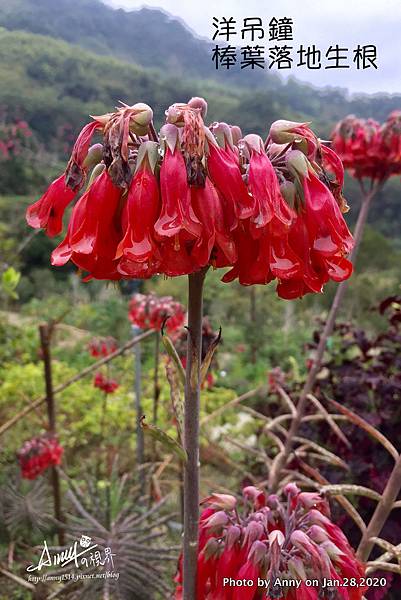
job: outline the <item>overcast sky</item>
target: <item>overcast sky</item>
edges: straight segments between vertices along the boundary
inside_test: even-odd
[[[296,49],[300,44],[309,45],[314,44],[323,51],[335,44],[353,49],[358,45],[376,44],[378,56],[377,61],[378,69],[356,70],[353,65],[350,69],[308,70],[300,67],[291,69],[291,74],[298,78],[320,86],[331,85],[347,88],[353,92],[378,92],[401,93],[401,0],[272,0],[265,2],[254,0],[219,0],[218,4],[215,0],[152,0],[145,2],[138,0],[103,0],[113,6],[133,10],[145,5],[163,9],[172,15],[180,18],[198,35],[211,38],[214,32],[212,21],[213,17],[234,17],[240,27],[245,17],[261,17],[266,27],[272,17],[288,17],[294,20],[294,40],[292,44]],[[234,43],[241,45],[240,35]],[[271,45],[264,39],[264,45]]]

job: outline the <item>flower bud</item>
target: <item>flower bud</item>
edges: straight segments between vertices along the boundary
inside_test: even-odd
[[[174,124],[167,123],[161,128],[160,133],[160,140],[161,146],[164,151],[166,144],[172,153],[174,153],[177,144],[178,138],[178,129]]]
[[[248,561],[252,561],[256,565],[260,564],[264,560],[266,556],[266,547],[264,543],[260,541],[255,541],[252,545],[248,554]]]
[[[263,152],[264,150],[264,144],[262,139],[259,135],[255,134],[247,134],[243,139],[243,141],[245,145],[251,152],[253,151],[259,153]]]
[[[308,513],[308,523],[314,524],[318,524],[324,528],[331,525],[331,521],[319,510],[313,508],[313,509],[309,510]]]
[[[315,492],[303,492],[298,495],[297,502],[306,509],[317,508],[320,510],[320,506],[325,502],[319,494]]]
[[[283,492],[288,496],[293,497],[297,495],[300,491],[299,487],[294,483],[289,483],[284,487]],[[289,182],[285,182],[291,184],[294,189],[294,194],[295,192],[295,186]],[[280,192],[281,190],[281,185],[280,187]]]
[[[301,151],[297,150],[291,150],[285,155],[286,163],[288,169],[294,176],[298,178],[299,176],[303,179],[308,177],[308,162],[305,156]]]
[[[213,508],[219,508],[225,510],[233,510],[237,504],[237,500],[234,496],[226,494],[213,493],[212,495],[208,497],[201,501],[200,505],[206,504]]]
[[[86,169],[90,169],[100,162],[101,162],[103,155],[103,146],[100,142],[91,146],[88,151],[87,155],[83,162],[83,167]]]
[[[209,128],[212,132],[215,137],[217,141],[219,146],[224,149],[228,143],[232,149],[234,145],[233,143],[232,134],[230,128],[226,123],[222,122],[214,122]]]
[[[213,537],[208,539],[203,550],[206,560],[208,560],[213,557],[217,555],[220,549],[221,545],[217,539]]]
[[[280,186],[280,192],[285,201],[290,208],[296,209],[298,197],[297,193],[297,189],[293,182],[289,181],[284,181]]]
[[[228,549],[231,549],[234,544],[240,539],[241,533],[241,529],[239,526],[235,525],[231,525],[227,528],[226,535],[226,545]]]
[[[329,537],[325,529],[317,525],[312,525],[308,532],[308,536],[315,542],[319,544],[328,540],[330,538]]]
[[[275,529],[270,532],[268,537],[269,543],[269,544],[273,544],[276,541],[280,547],[284,544],[285,537],[281,530]]]
[[[256,540],[260,540],[264,535],[264,528],[261,524],[254,521],[250,521],[246,527],[244,531],[244,545],[252,544]]]
[[[187,106],[182,103],[175,103],[169,107],[165,112],[167,124],[173,124],[177,126],[183,126],[184,122],[183,109]]]
[[[96,116],[90,115],[92,119],[93,119],[99,123],[104,127],[110,120],[114,113],[107,113],[105,114]]]
[[[234,145],[237,146],[239,141],[243,137],[241,129],[236,125],[231,126],[230,124],[230,128],[233,141]]]
[[[266,504],[270,509],[274,510],[278,508],[279,504],[279,499],[277,495],[275,494],[271,494],[269,495],[268,495],[266,500]]]
[[[102,163],[98,163],[93,169],[88,182],[87,187],[87,191],[91,186],[92,184],[98,176],[102,174],[105,169],[105,165]]]
[[[243,497],[252,501],[255,508],[258,509],[266,505],[266,498],[265,493],[254,486],[248,486],[242,489]]]
[[[157,142],[149,141],[145,141],[139,147],[136,165],[136,171],[140,168],[144,160],[147,159],[149,166],[154,174],[157,163],[159,159],[158,146]]]
[[[200,113],[203,119],[205,119],[207,112],[208,105],[205,99],[201,97],[194,97],[189,100],[188,104],[191,108],[200,110]]]
[[[205,520],[205,525],[209,530],[209,528],[214,529],[219,529],[223,527],[228,523],[229,519],[228,515],[223,511],[218,511]]]
[[[314,545],[308,536],[302,531],[298,529],[291,534],[290,541],[292,545],[304,552],[311,554],[312,556],[316,556],[317,553]]]
[[[147,128],[153,118],[153,111],[150,106],[144,103],[137,103],[130,107],[132,114],[130,121],[130,129],[136,133],[137,133],[136,128]]]
[[[330,559],[336,562],[342,557],[346,555],[330,540],[326,540],[321,544],[320,548],[328,555]]]
[[[137,136],[139,137],[143,137],[147,136],[148,132],[148,126],[136,125],[134,126],[136,127],[130,127],[131,131],[134,131]]]
[[[296,140],[302,139],[302,136],[295,131],[300,128],[305,127],[308,123],[300,123],[291,121],[283,120],[277,120],[271,125],[270,132],[270,137],[273,142],[279,144],[287,144]]]

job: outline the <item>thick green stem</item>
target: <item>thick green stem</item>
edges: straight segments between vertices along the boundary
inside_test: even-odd
[[[287,436],[284,449],[278,456],[269,477],[269,489],[273,492],[277,491],[283,469],[287,463],[294,446],[294,439],[297,434],[303,418],[307,404],[308,395],[312,392],[316,381],[316,377],[321,369],[324,353],[326,349],[328,339],[333,331],[337,315],[348,287],[348,281],[342,281],[338,286],[321,336],[312,367],[309,372],[298,401],[296,414],[293,419]],[[369,193],[364,193],[354,233],[354,247],[349,259],[355,264],[356,257],[362,240],[363,234],[372,200],[381,185],[376,183],[372,188]]]
[[[202,330],[203,298],[203,286],[207,268],[189,275],[188,300],[188,331],[185,400],[184,441],[187,458],[184,470],[184,534],[183,557],[183,600],[196,600],[196,587],[198,548],[199,496],[199,416],[200,394],[200,377]]]

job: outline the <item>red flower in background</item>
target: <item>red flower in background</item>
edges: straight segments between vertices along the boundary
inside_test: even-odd
[[[401,111],[394,111],[388,117],[385,123],[381,125],[372,119],[359,119],[351,115],[340,121],[335,128],[332,134],[333,148],[343,162],[345,168],[357,179],[367,177],[373,180],[383,181],[393,175],[401,174]]]
[[[274,495],[269,496],[252,486],[243,489],[242,512],[235,497],[225,494],[214,494],[201,503],[206,507],[201,514],[199,529],[198,582],[197,600],[258,600],[262,598],[289,600],[318,600],[324,580],[339,580],[340,586],[326,585],[325,592],[344,600],[361,600],[368,587],[341,586],[344,579],[354,578],[359,582],[365,571],[364,566],[359,562],[340,528],[329,519],[329,505],[319,494],[301,492],[295,484],[288,484],[285,489],[284,500]],[[296,579],[303,582],[298,590],[274,585],[275,579]],[[234,579],[249,579],[253,581],[253,586],[239,587],[223,585],[226,577]],[[182,560],[178,564],[176,599],[182,598]],[[257,588],[258,576],[271,582],[266,596],[266,588]],[[310,587],[305,582],[314,579],[323,583],[320,587]]]
[[[104,376],[101,372],[97,372],[95,376],[93,382],[94,387],[98,388],[107,394],[114,393],[118,389],[119,385],[116,380]]]
[[[170,296],[163,296],[159,297],[152,293],[146,295],[137,293],[133,295],[129,307],[129,319],[133,324],[141,329],[149,329],[160,330],[164,323],[167,330],[170,334],[182,327],[185,321],[186,312],[184,306],[175,300]]]
[[[59,465],[63,454],[63,449],[56,438],[48,435],[34,437],[30,440],[25,442],[17,454],[21,470],[22,477],[31,480],[35,479],[50,466]]]
[[[114,352],[119,348],[115,339],[111,337],[107,337],[105,338],[96,338],[92,339],[88,346],[90,354],[95,358],[108,356]]]
[[[401,174],[401,111],[393,111],[388,117],[386,121],[381,128],[381,147],[382,151],[381,156],[383,160],[388,166],[389,175]]]

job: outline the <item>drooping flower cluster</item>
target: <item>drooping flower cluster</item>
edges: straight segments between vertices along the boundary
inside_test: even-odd
[[[171,333],[181,328],[185,321],[186,312],[184,306],[175,300],[170,296],[157,296],[153,293],[147,294],[143,294],[137,293],[132,296],[129,307],[129,320],[136,326],[142,329],[147,329],[160,330],[164,323],[168,332]]]
[[[22,477],[31,480],[35,479],[50,466],[59,465],[63,454],[63,449],[55,436],[46,435],[35,437],[25,442],[17,454],[21,470]]]
[[[105,338],[93,338],[89,344],[89,351],[92,357],[98,358],[103,357],[107,357],[118,349],[117,343],[115,339],[109,336]]]
[[[344,534],[330,519],[329,505],[318,493],[301,492],[295,484],[288,484],[284,491],[284,501],[275,495],[266,496],[264,492],[252,486],[243,489],[242,512],[235,497],[227,494],[213,494],[203,501],[204,509],[200,517],[197,591],[196,600],[361,600],[367,588],[363,585],[364,567],[356,558]],[[176,600],[182,599],[182,565],[180,560],[177,576]],[[258,585],[258,578],[270,583]]]
[[[97,372],[94,378],[93,383],[94,387],[98,388],[107,394],[113,393],[117,390],[119,386],[118,382],[114,379],[106,377],[102,372]]]
[[[341,193],[343,182],[343,168],[338,156],[319,141],[306,123],[275,121],[265,144],[258,135],[250,134],[243,137],[239,127],[220,123],[204,126],[207,104],[202,98],[193,98],[188,103],[174,104],[166,112],[166,122],[158,137],[152,126],[152,109],[144,104],[124,105],[112,113],[97,117],[81,130],[66,170],[49,188],[41,199],[27,209],[27,220],[32,227],[44,227],[50,236],[61,233],[63,212],[86,184],[86,189],[73,208],[66,236],[52,254],[52,265],[61,266],[70,260],[91,279],[148,278],[156,274],[175,276],[193,273],[208,265],[218,268],[232,267],[222,280],[226,282],[236,279],[243,285],[264,284],[277,279],[277,293],[284,299],[298,298],[309,292],[321,292],[328,280],[341,281],[351,276],[352,267],[346,257],[354,242],[341,214],[347,207]],[[89,147],[94,132],[102,133],[103,143]]]
[[[381,124],[372,119],[363,119],[357,118],[353,115],[349,115],[337,124],[332,134],[333,148],[342,160],[345,168],[350,170],[351,174],[358,179],[367,177],[373,180],[382,181],[393,175],[401,175],[401,111],[394,111],[388,117],[385,123]]]

